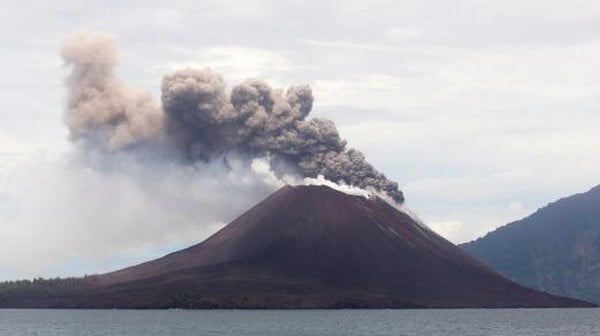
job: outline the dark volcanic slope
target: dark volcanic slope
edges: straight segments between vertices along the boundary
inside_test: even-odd
[[[455,246],[381,200],[348,195],[323,186],[288,186],[279,190],[202,243],[153,261],[108,274],[86,278],[78,288],[52,296],[38,295],[29,299],[17,296],[0,298],[0,305],[9,306],[110,307],[155,308],[173,307],[304,308],[329,307],[478,307],[585,306],[583,302],[553,296],[525,288],[502,277]]]
[[[494,231],[475,241],[462,245],[464,249],[512,279],[522,284],[560,295],[575,297],[600,303],[600,185],[589,191],[561,199],[537,211],[529,217],[509,224]]]

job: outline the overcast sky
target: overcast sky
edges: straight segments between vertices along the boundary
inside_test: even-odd
[[[2,1],[0,17],[0,196],[11,182],[1,174],[29,158],[43,156],[46,163],[70,150],[63,120],[65,68],[59,54],[62,41],[74,31],[83,28],[108,32],[118,40],[120,56],[119,76],[158,97],[162,75],[182,66],[210,67],[222,73],[231,85],[250,77],[263,78],[277,87],[303,83],[311,85],[316,99],[312,115],[333,119],[350,146],[360,149],[377,168],[399,183],[409,206],[431,227],[455,243],[471,240],[498,226],[520,218],[558,198],[587,190],[600,182],[600,5],[597,1],[485,1],[229,1]],[[186,243],[178,240],[132,252],[130,257],[102,261],[103,268],[145,259]],[[47,274],[99,270],[92,262],[83,260],[55,265]],[[25,273],[1,271],[0,276],[17,277]],[[0,232],[12,224],[7,220],[0,222]],[[196,240],[208,235],[203,231],[192,237]]]

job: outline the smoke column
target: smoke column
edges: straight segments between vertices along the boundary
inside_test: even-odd
[[[307,86],[294,86],[284,90],[272,88],[262,80],[250,79],[234,87],[228,93],[223,78],[209,69],[183,69],[167,75],[162,79],[161,92],[162,107],[152,101],[151,95],[126,85],[113,75],[113,70],[117,63],[116,43],[109,35],[79,31],[65,42],[62,52],[63,59],[72,68],[67,83],[69,91],[66,120],[73,141],[89,148],[115,152],[143,147],[172,148],[188,163],[205,162],[226,158],[230,152],[250,159],[267,157],[275,173],[285,174],[291,168],[294,174],[309,178],[321,176],[330,181],[384,193],[400,204],[405,199],[396,182],[391,181],[369,164],[361,152],[348,147],[332,121],[320,118],[308,118],[313,104],[312,90]]]
[[[127,147],[141,142],[154,141],[161,137],[163,130],[163,114],[159,107],[153,102],[150,94],[139,91],[123,83],[113,75],[113,69],[117,63],[117,55],[116,44],[113,38],[106,34],[96,33],[80,32],[65,41],[62,51],[62,56],[66,63],[72,67],[70,75],[67,79],[68,93],[66,120],[73,141],[84,140],[115,150]]]

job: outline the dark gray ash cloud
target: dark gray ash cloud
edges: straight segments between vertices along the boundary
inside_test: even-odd
[[[167,75],[162,79],[161,92],[162,108],[153,102],[150,95],[124,84],[112,74],[117,61],[116,47],[113,39],[104,34],[80,32],[66,41],[62,54],[66,62],[73,67],[68,81],[69,94],[67,122],[73,139],[111,151],[156,144],[173,146],[188,162],[208,162],[234,152],[249,157],[267,157],[274,163],[281,162],[285,165],[271,165],[278,172],[279,167],[290,167],[302,177],[315,177],[322,175],[325,179],[385,193],[400,204],[405,199],[396,182],[391,181],[369,164],[361,152],[347,147],[346,141],[341,138],[335,125],[330,119],[308,118],[314,102],[312,92],[309,86],[293,86],[285,90],[273,88],[263,81],[252,78],[235,86],[228,93],[226,83],[220,75],[208,69],[183,69]]]

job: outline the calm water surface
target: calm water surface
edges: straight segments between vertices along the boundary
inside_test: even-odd
[[[157,335],[369,335],[525,335],[531,336],[542,335],[600,335],[600,309],[506,309],[484,310],[474,309],[452,310],[311,310],[291,311],[269,310],[244,311],[240,310],[178,311],[88,310],[0,310],[0,335],[59,335],[63,336],[116,335],[152,336]]]

